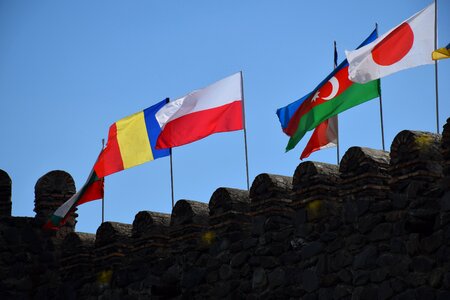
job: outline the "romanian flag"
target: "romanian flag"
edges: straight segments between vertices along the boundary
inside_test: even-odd
[[[434,60],[438,60],[448,58],[450,58],[450,42],[446,47],[440,48],[432,52],[432,59]]]
[[[67,220],[71,213],[73,213],[76,207],[84,203],[103,198],[104,192],[104,185],[103,178],[99,178],[94,170],[92,170],[86,182],[80,190],[58,208],[50,217],[47,223],[43,227],[44,229],[53,230],[57,230],[66,223],[66,219]],[[99,156],[99,158],[102,154],[102,151]]]
[[[120,120],[110,126],[107,144],[94,167],[95,171],[100,178],[144,163],[170,154],[170,149],[157,150],[155,147],[161,129],[154,115],[169,101],[166,99],[148,108]]]

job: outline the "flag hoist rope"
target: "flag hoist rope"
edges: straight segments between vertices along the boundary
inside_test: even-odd
[[[241,82],[241,93],[242,103],[243,123],[244,145],[245,149],[246,172],[247,186],[247,190],[250,191],[249,175],[248,160],[247,138],[246,131],[245,112],[244,92],[243,78],[243,74],[241,70],[240,72]]]

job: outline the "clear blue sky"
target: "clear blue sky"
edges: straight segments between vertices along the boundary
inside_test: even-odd
[[[176,98],[239,71],[243,70],[250,173],[251,180],[260,173],[272,173],[292,176],[309,134],[289,154],[284,151],[288,139],[281,131],[275,112],[277,108],[294,101],[312,90],[333,68],[333,40],[337,41],[340,62],[344,59],[344,49],[351,50],[364,40],[378,22],[380,35],[430,4],[430,0],[264,1],[124,1],[0,0],[0,168],[9,173],[13,182],[13,216],[34,216],[34,186],[39,177],[52,170],[65,170],[73,176],[78,189],[84,183],[101,147],[101,139],[107,137],[109,126],[121,118],[145,108],[167,97]],[[243,132],[217,134],[174,150],[175,198],[208,202],[215,189],[221,186],[246,189]],[[131,223],[140,209],[171,213],[169,158],[163,158],[107,177],[105,187],[105,220]],[[429,65],[400,72],[382,79],[386,139],[388,147],[396,134],[403,129],[435,131],[434,66]],[[341,154],[352,145],[381,148],[378,102],[374,100],[340,115]],[[440,91],[440,120],[442,125],[450,114],[450,59],[439,62]],[[78,231],[95,232],[101,221],[101,201],[96,201],[79,206]],[[439,0],[439,46],[450,43],[450,0]],[[336,163],[335,148],[313,153],[310,160]]]

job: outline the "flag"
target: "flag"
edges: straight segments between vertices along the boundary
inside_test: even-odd
[[[67,219],[74,210],[78,206],[84,203],[103,198],[104,193],[103,178],[100,178],[96,173],[94,169],[92,169],[85,184],[84,184],[82,188],[64,203],[52,214],[46,224],[43,225],[44,229],[57,230],[64,225]],[[99,156],[100,158],[102,151]]]
[[[301,160],[310,156],[311,153],[319,150],[337,146],[338,140],[338,115],[324,121],[317,126],[311,136],[307,144],[300,157]],[[338,56],[336,44],[336,41],[334,41],[334,55],[333,59],[334,63],[334,68],[336,68],[338,64]]]
[[[133,167],[158,158],[167,156],[171,153],[169,149],[159,150],[155,148],[157,139],[161,129],[155,117],[156,112],[162,108],[168,101],[168,98],[154,105],[139,112],[122,119],[110,126],[109,131],[107,144],[94,167],[96,173],[101,177],[107,176],[116,172]]]
[[[333,147],[337,146],[338,122],[337,116],[328,119],[319,124],[315,129],[309,141],[301,155],[300,159],[302,160],[310,156],[311,153],[322,149]]]
[[[242,80],[241,73],[239,72],[214,83],[202,89],[194,91],[182,97],[167,104],[157,112],[156,117],[161,128],[161,133],[158,139],[156,149],[163,149],[179,146],[193,142],[215,133],[239,130],[243,129]]]
[[[448,58],[450,58],[450,42],[446,47],[440,48],[432,52],[432,59],[434,60],[438,60]]]
[[[346,51],[347,58],[349,63],[349,76],[350,80],[360,83],[365,83],[408,68],[433,63],[430,53],[434,50],[434,44],[435,30],[434,26],[435,18],[435,4],[433,3],[427,7],[388,32],[371,43],[359,49],[350,52]]]
[[[352,82],[348,79],[348,62],[345,60],[330,74],[309,94],[283,108],[278,109],[277,113],[284,132],[291,137],[285,151],[292,150],[305,134],[316,127],[322,122],[354,106],[361,104],[378,96],[379,94],[379,82],[375,81],[365,84],[359,84]],[[377,35],[375,29],[370,35],[360,46],[366,45],[376,39]]]

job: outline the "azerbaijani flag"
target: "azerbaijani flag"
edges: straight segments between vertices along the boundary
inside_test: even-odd
[[[341,64],[318,85],[312,92],[293,103],[285,107],[278,109],[277,113],[284,132],[291,137],[285,151],[293,149],[306,133],[315,128],[324,121],[342,112],[379,96],[379,81],[374,81],[364,84],[358,84],[353,82],[348,79],[348,63],[345,59]],[[376,29],[370,35],[358,48],[367,44],[376,39],[377,35]]]
[[[64,225],[67,219],[70,215],[74,211],[76,207],[84,203],[103,198],[104,192],[104,185],[103,178],[99,178],[93,168],[86,182],[81,189],[70,198],[64,203],[52,214],[47,222],[42,228],[52,230],[57,230]],[[99,158],[102,154],[102,151],[99,156]]]
[[[159,150],[155,148],[157,139],[161,131],[161,129],[154,115],[168,102],[168,98],[154,105],[139,112],[122,119],[110,126],[107,144],[94,167],[95,171],[100,178],[144,163],[159,158],[170,155],[170,149]]]

